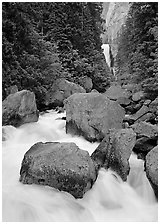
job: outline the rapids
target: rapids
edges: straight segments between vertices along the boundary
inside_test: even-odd
[[[2,162],[2,215],[3,221],[23,222],[27,221],[40,222],[45,222],[72,221],[76,222],[83,221],[117,221],[115,222],[126,221],[130,222],[135,221],[157,221],[158,217],[158,205],[154,196],[153,191],[149,183],[143,170],[143,161],[137,159],[135,155],[130,156],[130,162],[131,170],[126,183],[123,182],[114,171],[101,169],[97,179],[92,189],[87,192],[82,199],[76,199],[71,195],[65,192],[61,192],[48,186],[30,185],[25,185],[19,182],[19,173],[23,157],[26,151],[35,143],[39,141],[45,142],[48,141],[71,142],[75,142],[81,149],[86,150],[91,154],[99,144],[97,143],[91,143],[80,137],[75,137],[65,133],[65,120],[58,119],[66,114],[58,114],[54,111],[48,111],[48,113],[43,114],[36,123],[25,124],[18,128],[15,128],[11,126],[3,126],[3,138],[6,139],[3,143]]]

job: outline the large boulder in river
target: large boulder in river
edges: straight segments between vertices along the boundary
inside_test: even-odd
[[[83,135],[87,140],[92,141],[99,141],[103,139],[108,132],[109,128],[122,128],[122,122],[125,115],[124,109],[116,102],[109,100],[105,95],[98,93],[85,93],[83,94],[74,94],[64,101],[66,112],[66,132],[72,134]]]
[[[2,125],[10,125],[17,126],[21,125],[25,123],[34,122],[38,121],[38,118],[39,116],[36,104],[35,95],[34,93],[28,90],[23,90],[12,94],[11,94],[3,101],[2,106]]]
[[[152,187],[157,198],[158,198],[158,146],[154,147],[147,155],[145,161],[145,167],[146,175],[151,184]]]
[[[88,152],[80,149],[78,147],[75,143],[69,143],[49,142],[45,143],[39,142],[34,145],[25,153],[20,172],[20,181],[25,184],[34,184],[32,183],[43,185],[47,185],[55,188],[61,191],[65,191],[71,194],[76,198],[82,198],[85,192],[89,190],[92,186],[96,179],[96,173],[93,161],[90,157]]]
[[[130,92],[126,90],[121,88],[121,86],[117,85],[113,85],[108,89],[107,90],[104,94],[106,96],[110,99],[112,100],[116,100],[121,97],[124,97],[128,99],[131,95],[131,94]]]
[[[135,146],[136,140],[136,135],[133,131],[132,129],[122,129],[118,130],[112,129],[109,133],[103,140],[97,148],[92,154],[91,157],[95,164],[97,170],[101,167],[103,167],[107,169],[109,168],[116,172],[122,179],[122,180],[126,181],[127,179],[127,175],[129,174],[130,166],[129,168],[129,163],[128,161],[132,152],[133,147]]]
[[[84,88],[79,85],[72,82],[70,82],[63,78],[61,78],[56,80],[50,89],[46,94],[45,99],[45,105],[48,106],[55,108],[55,107],[59,106],[63,106],[63,101],[70,96],[75,93],[84,93],[86,92]]]

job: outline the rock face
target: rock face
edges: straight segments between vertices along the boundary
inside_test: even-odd
[[[145,168],[147,177],[150,182],[156,196],[158,199],[158,146],[155,147],[147,154],[145,162]]]
[[[43,185],[47,185],[55,188],[61,191],[65,191],[71,194],[76,198],[82,198],[85,192],[89,190],[92,186],[96,178],[96,173],[95,168],[93,162],[90,157],[88,152],[80,149],[78,147],[75,143],[67,143],[49,142],[45,143],[39,142],[32,146],[26,153],[22,162],[20,173],[20,181],[25,184],[34,184],[32,183]]]
[[[83,135],[87,140],[92,141],[98,141],[102,140],[107,133],[110,128],[122,128],[122,122],[125,114],[124,113],[124,109],[117,103],[108,99],[105,95],[98,93],[88,93],[84,94],[74,94],[64,101],[66,112],[66,132],[72,134]]]
[[[127,14],[129,10],[130,6],[129,2],[105,2],[107,3],[103,3],[103,13],[102,15],[103,17],[106,21],[106,32],[103,37],[103,43],[105,43],[107,39],[108,41],[108,42],[111,47],[112,52],[114,59],[116,55],[118,48],[118,40],[117,42],[118,33],[125,22]]]
[[[77,84],[68,81],[63,78],[59,79],[57,79],[54,84],[53,84],[51,88],[46,94],[46,96],[45,105],[48,106],[50,105],[52,107],[63,106],[63,101],[70,96],[75,93],[84,93],[86,92],[84,88]]]
[[[2,125],[9,125],[18,126],[24,124],[24,123],[35,122],[37,121],[39,116],[36,104],[35,97],[34,93],[30,91],[26,90],[22,90],[13,94],[11,94],[3,101],[2,106]]]
[[[130,168],[128,160],[129,160],[132,150],[136,142],[136,135],[133,131],[132,129],[122,129],[118,130],[112,129],[114,130],[110,130],[110,132],[103,140],[97,148],[92,154],[91,157],[95,163],[96,169],[98,169],[101,167],[103,167],[107,169],[110,168],[114,171],[125,181],[127,180],[127,176],[129,173]]]
[[[108,89],[106,89],[108,90],[104,93],[106,97],[107,96],[109,99],[114,100],[118,100],[121,96],[121,98],[124,97],[128,99],[131,95],[129,92],[121,88],[121,86],[117,85],[113,85]]]

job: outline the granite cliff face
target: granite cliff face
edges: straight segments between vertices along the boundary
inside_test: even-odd
[[[114,59],[116,55],[118,47],[117,41],[118,33],[125,22],[127,14],[131,5],[129,2],[107,2],[103,4],[103,9],[102,16],[105,20],[106,21],[105,26],[106,31],[104,35],[102,36],[103,40],[103,43],[107,43],[110,45]]]

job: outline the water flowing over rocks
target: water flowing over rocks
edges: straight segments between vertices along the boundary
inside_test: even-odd
[[[65,104],[66,114],[66,132],[69,133],[79,135],[83,135],[87,140],[92,141],[99,141],[103,139],[108,132],[109,128],[122,128],[122,122],[124,118],[125,113],[123,108],[116,102],[109,100],[104,94],[94,93],[85,93],[83,94],[75,94],[66,99],[64,103]]]
[[[145,161],[145,168],[147,177],[150,182],[155,194],[158,200],[158,146],[154,147],[147,155]]]
[[[2,125],[8,125],[19,126],[25,123],[35,122],[39,120],[38,119],[39,116],[36,104],[35,98],[35,94],[32,92],[28,90],[23,90],[9,95],[2,103]]]
[[[122,179],[122,180],[126,181],[127,179],[127,175],[129,174],[130,166],[129,168],[129,163],[128,161],[132,152],[133,147],[135,146],[136,140],[136,135],[132,129],[121,129],[119,130],[111,129],[109,133],[103,140],[97,148],[92,154],[91,157],[95,163],[96,169],[103,167],[107,169],[109,168],[116,172]]]
[[[57,79],[49,90],[46,94],[45,99],[45,105],[50,107],[53,108],[57,107],[58,106],[63,106],[63,101],[70,96],[75,93],[84,93],[86,92],[84,88],[79,85],[72,82],[70,82],[63,78],[59,78],[61,79]]]
[[[55,188],[61,191],[65,191],[71,194],[76,198],[82,198],[86,191],[88,191],[92,186],[96,179],[96,173],[93,161],[91,159],[88,152],[84,150],[79,149],[75,143],[46,142],[46,143],[39,142],[34,145],[25,153],[20,172],[20,181],[25,184],[34,184],[32,183],[43,185],[47,185]]]

